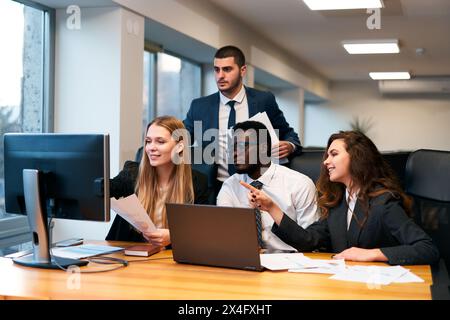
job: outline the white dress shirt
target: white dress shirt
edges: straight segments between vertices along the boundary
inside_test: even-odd
[[[236,113],[236,123],[242,122],[248,120],[249,116],[249,112],[247,99],[246,94],[245,88],[242,84],[241,90],[237,93],[233,99],[230,99],[225,96],[219,91],[220,100],[219,113],[219,144],[218,169],[217,180],[223,181],[229,177],[227,159],[228,140],[227,136],[230,131],[228,128],[228,121],[231,108],[227,103],[231,100],[237,101],[234,106]]]
[[[357,192],[351,195],[349,195],[349,192],[347,188],[346,191],[345,198],[348,204],[347,219],[347,230],[349,229],[353,215],[353,214],[357,199]]]
[[[310,178],[298,172],[277,164],[271,163],[270,167],[257,180],[263,183],[262,190],[279,206],[281,210],[293,220],[297,222],[304,229],[319,219],[316,200],[316,189],[314,184]],[[253,180],[246,174],[238,174],[236,173],[225,181],[217,197],[217,205],[221,206],[242,207],[250,207],[249,201],[247,195],[249,191],[238,182],[242,180],[250,184]],[[274,221],[269,213],[261,210],[262,230],[262,237],[267,249],[291,250],[296,251],[296,249],[285,243],[270,231]]]

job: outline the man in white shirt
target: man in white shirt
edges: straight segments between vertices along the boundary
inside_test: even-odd
[[[317,221],[319,217],[317,209],[315,185],[310,178],[298,172],[270,161],[271,140],[266,128],[262,123],[251,121],[247,121],[236,124],[234,128],[234,160],[236,173],[225,181],[217,197],[217,205],[221,206],[244,207],[250,207],[249,191],[241,185],[240,180],[256,186],[269,195],[285,214],[304,228]],[[291,251],[296,251],[295,249],[282,241],[271,231],[274,221],[269,213],[260,210],[262,247],[272,251],[280,250]],[[258,210],[257,212],[257,229],[258,225]]]

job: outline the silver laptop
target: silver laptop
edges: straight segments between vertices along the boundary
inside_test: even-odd
[[[260,261],[256,222],[254,209],[225,207],[207,205],[173,204],[167,203],[166,208],[172,244],[173,257],[176,262],[181,263],[196,264],[243,269],[247,270],[262,271]]]

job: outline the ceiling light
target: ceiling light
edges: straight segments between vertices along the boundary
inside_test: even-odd
[[[406,72],[370,72],[369,75],[373,80],[406,80],[411,78],[410,73],[405,71]]]
[[[400,51],[397,39],[387,39],[385,40],[364,40],[346,41],[342,41],[342,44],[349,54],[378,54],[399,53]]]
[[[310,10],[337,10],[352,9],[383,8],[384,6],[382,0],[322,0],[303,0],[306,5],[308,6]]]

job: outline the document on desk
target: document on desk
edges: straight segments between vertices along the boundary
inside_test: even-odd
[[[394,283],[419,283],[424,282],[424,280],[410,271],[409,271],[394,281]]]
[[[125,248],[114,246],[100,245],[88,244],[83,245],[69,247],[52,248],[52,253],[54,256],[66,258],[76,259],[80,259],[94,256],[116,252],[124,249]]]
[[[113,210],[132,225],[136,229],[143,233],[147,233],[156,231],[156,227],[135,194],[130,195],[130,196],[118,199],[111,197],[111,209]]]
[[[390,267],[386,266],[350,266],[341,272],[337,273],[329,278],[331,279],[366,283],[370,284],[387,285],[391,283],[396,281],[409,272],[409,270],[400,266],[394,266]]]
[[[274,271],[283,270],[287,270],[291,268],[295,268],[304,265],[306,257],[301,253],[272,253],[270,254],[260,254],[260,259],[261,265],[267,269]]]
[[[274,253],[272,254],[260,254],[261,265],[270,270],[287,270],[291,272],[315,273],[332,274],[339,272],[345,268],[345,260],[327,260],[311,259],[305,256],[301,253]]]
[[[305,258],[308,259],[304,265],[299,267],[289,269],[288,272],[301,273],[307,273],[328,274],[335,274],[344,271],[346,268],[345,260],[339,259],[323,260],[319,259],[315,259]]]
[[[263,112],[259,112],[252,117],[248,119],[252,121],[257,121],[263,123],[267,128],[271,138],[272,145],[278,144],[279,143],[279,139],[277,135],[269,118],[268,117],[266,112],[265,111]],[[284,159],[272,158],[272,162],[282,164],[289,162],[288,161],[285,157]]]

